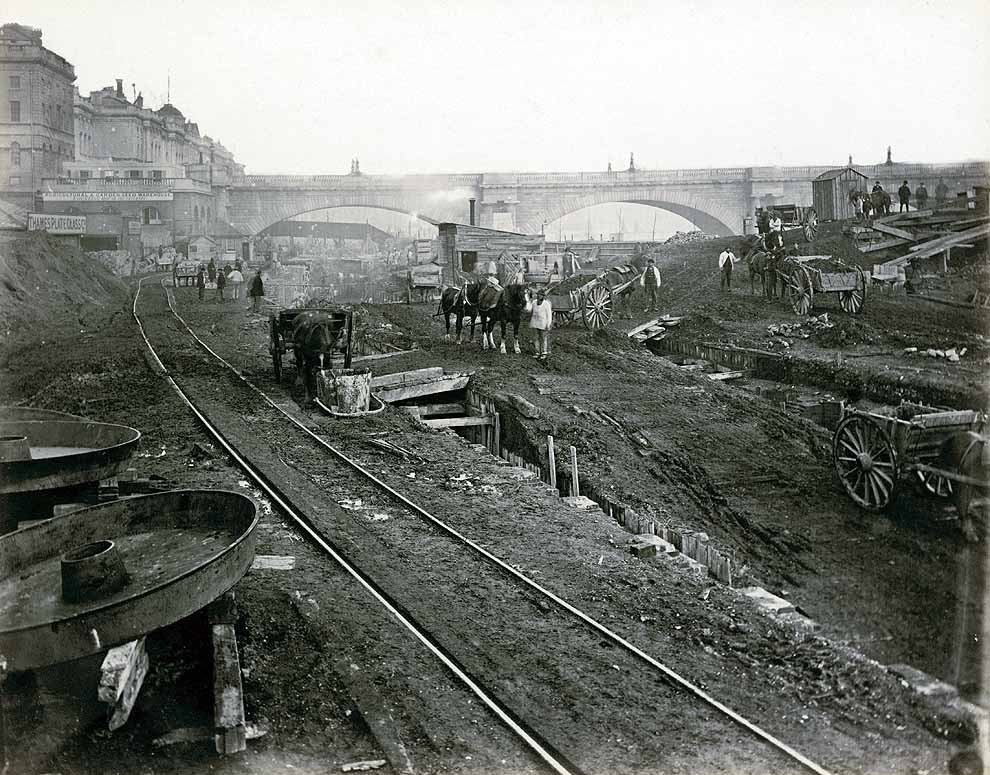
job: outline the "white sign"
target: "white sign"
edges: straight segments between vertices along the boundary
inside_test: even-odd
[[[44,231],[54,234],[84,234],[86,230],[86,220],[84,216],[28,213],[28,230],[37,231]]]
[[[76,192],[51,192],[43,193],[44,201],[61,202],[98,201],[173,201],[173,192],[134,192],[112,191],[80,191]]]

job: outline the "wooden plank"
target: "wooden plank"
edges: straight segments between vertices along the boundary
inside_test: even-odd
[[[256,555],[250,567],[250,571],[265,570],[278,570],[282,571],[294,569],[296,560],[295,556]]]
[[[464,402],[450,402],[452,403],[429,404],[425,404],[412,407],[401,407],[404,409],[417,409],[416,415],[424,418],[444,414],[451,414],[462,415],[467,411]]]
[[[650,328],[659,324],[659,318],[650,321],[634,328],[627,332],[627,337],[632,337],[636,334],[646,330]]]
[[[556,469],[555,456],[555,452],[553,436],[549,435],[547,437],[548,462],[549,482],[552,488],[556,489],[557,485]]]
[[[246,750],[246,735],[241,674],[235,631],[233,624],[215,624],[211,628],[214,670],[214,712],[215,742],[217,753],[227,755]]]
[[[418,352],[418,349],[414,349],[410,350],[400,350],[384,353],[378,353],[369,355],[357,356],[352,357],[352,364],[357,364],[365,362],[380,360],[408,354]]]
[[[869,253],[909,244],[910,240],[906,240],[898,238],[890,239],[856,246],[859,251],[865,253]]]
[[[580,495],[579,476],[576,447],[572,445],[570,448],[571,474],[571,485],[570,492],[572,496],[576,496]]]
[[[736,379],[744,376],[745,372],[743,371],[730,371],[726,372],[708,373],[708,378],[714,381],[722,381]]]
[[[104,659],[101,669],[101,678],[98,690],[98,698],[108,704],[108,727],[111,732],[118,729],[126,723],[132,710],[149,667],[149,661],[145,648],[145,637],[139,639],[109,650]]]
[[[432,379],[444,376],[444,371],[443,367],[428,367],[409,371],[399,372],[377,376],[372,378],[372,389],[397,385],[402,385],[421,382]]]
[[[471,416],[447,418],[427,419],[421,421],[430,427],[435,428],[469,427],[484,426],[494,426],[494,417],[490,415],[486,416]]]
[[[877,222],[874,222],[874,230],[905,240],[916,241],[917,237],[913,233],[903,229]]]
[[[470,379],[470,375],[452,375],[433,381],[397,387],[374,390],[375,395],[380,399],[387,402],[394,402],[462,389],[466,387]]]
[[[956,245],[981,237],[986,238],[988,234],[987,226],[981,225],[972,229],[957,233],[950,237],[946,237],[921,245],[920,249],[909,255],[904,257],[909,260],[931,257],[943,251],[947,248]]]

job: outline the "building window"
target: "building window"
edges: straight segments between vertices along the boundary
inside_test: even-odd
[[[79,173],[79,178],[82,179],[89,179],[91,176],[91,172],[88,170],[80,170]]]
[[[141,171],[139,170],[129,170],[128,174],[130,178],[140,178],[141,176]]]
[[[163,177],[163,171],[161,170],[153,170],[152,173],[152,177],[155,179],[162,179]]]
[[[461,251],[461,270],[465,272],[474,272],[477,265],[478,256],[476,251]]]
[[[15,186],[21,184],[21,178],[18,176],[10,176],[9,181],[9,185]]]
[[[21,121],[20,101],[10,101],[9,105],[10,113],[10,121],[15,123]]]
[[[11,167],[19,167],[21,162],[21,151],[19,143],[15,142],[11,143],[10,152],[10,161]]]
[[[154,207],[145,207],[142,212],[143,218],[143,222],[145,225],[154,224],[158,224],[160,221],[159,211]]]
[[[67,214],[74,215],[83,215],[82,211],[78,208],[73,206],[70,206],[67,211]]]
[[[102,208],[103,214],[107,214],[114,215],[120,214],[120,211],[112,205],[108,205]]]
[[[21,77],[18,75],[10,75],[9,78],[9,89],[21,89]]]

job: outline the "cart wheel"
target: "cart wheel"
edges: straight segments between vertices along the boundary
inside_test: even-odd
[[[593,331],[604,327],[612,320],[613,296],[611,289],[607,285],[601,284],[595,284],[586,292],[582,309],[582,315],[585,326]]]
[[[819,227],[817,214],[814,209],[810,209],[807,214],[803,227],[804,234],[807,241],[812,242],[817,238]]]
[[[917,475],[921,484],[927,492],[941,498],[950,498],[954,493],[954,487],[953,482],[949,479],[933,472],[917,471]]]
[[[810,276],[803,267],[796,267],[791,276],[788,286],[792,308],[796,314],[805,315],[809,313],[813,306],[813,288]]]
[[[859,506],[870,511],[878,512],[888,507],[894,500],[898,479],[898,465],[897,456],[890,437],[885,429],[873,420],[853,413],[840,423],[833,438],[833,460],[836,471],[848,495]]]
[[[553,310],[553,325],[555,328],[567,325],[573,322],[574,316],[573,311],[567,310]]]
[[[857,269],[859,276],[859,281],[855,289],[839,291],[839,300],[841,308],[848,313],[853,314],[858,314],[862,309],[864,305],[867,291],[866,279],[862,269]]]

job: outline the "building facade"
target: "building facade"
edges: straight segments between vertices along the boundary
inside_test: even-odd
[[[4,24],[0,29],[0,197],[27,209],[33,209],[36,194],[41,188],[43,179],[57,177],[63,173],[64,163],[74,160],[75,144],[73,110],[75,72],[71,63],[43,46],[41,30],[17,24]]]

